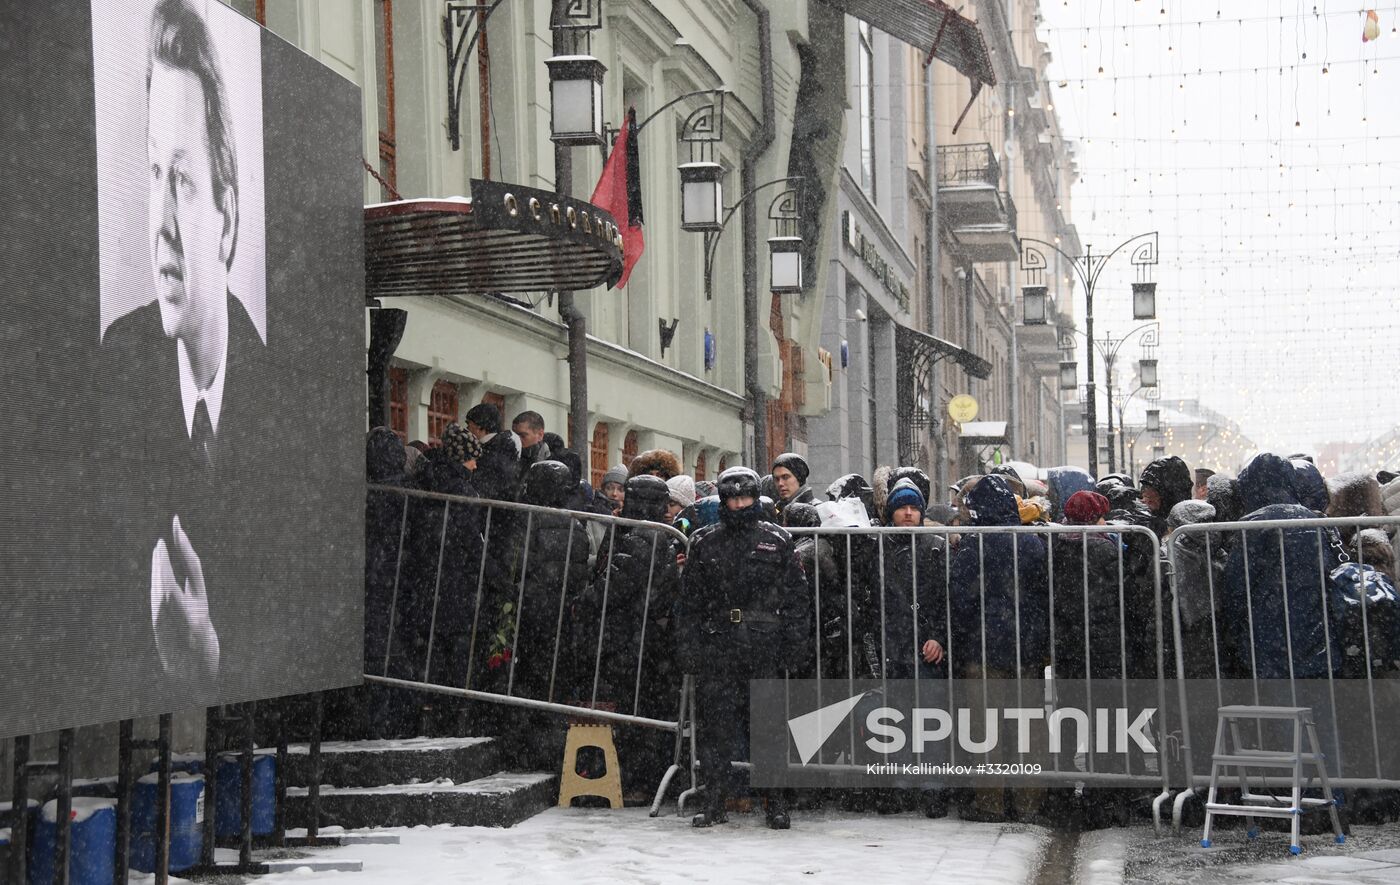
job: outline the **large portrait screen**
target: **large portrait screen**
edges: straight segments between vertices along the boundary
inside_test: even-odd
[[[0,446],[0,737],[334,687],[359,679],[363,572],[363,276],[359,88],[216,0],[93,0],[89,3],[0,5],[0,76],[11,106],[0,118],[0,155],[12,159],[0,185],[0,412],[12,419]]]

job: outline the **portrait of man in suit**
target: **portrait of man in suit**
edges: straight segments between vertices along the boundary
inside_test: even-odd
[[[139,554],[133,565],[149,603],[149,622],[156,659],[166,675],[194,686],[214,686],[227,662],[218,599],[227,600],[248,577],[246,547],[256,504],[249,502],[245,480],[256,466],[256,446],[264,416],[257,399],[266,380],[266,347],[243,302],[231,289],[231,269],[242,245],[238,142],[214,33],[191,0],[159,0],[150,16],[145,71],[146,224],[153,299],[111,321],[101,341],[110,369],[110,429],[131,469],[129,515],[124,520]]]

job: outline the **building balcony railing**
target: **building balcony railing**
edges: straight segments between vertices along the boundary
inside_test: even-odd
[[[937,184],[939,188],[978,186],[995,190],[999,187],[1001,179],[1001,169],[994,150],[989,143],[942,145],[937,147]]]

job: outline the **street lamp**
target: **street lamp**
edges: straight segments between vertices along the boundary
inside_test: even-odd
[[[1027,325],[1043,325],[1047,323],[1047,287],[1042,285],[1023,287],[1023,322]]]
[[[604,144],[603,80],[606,68],[600,60],[590,55],[561,55],[545,59],[549,72],[551,95],[551,139],[555,144],[563,146],[595,146]]]
[[[1142,387],[1152,388],[1158,386],[1157,367],[1157,359],[1139,359],[1139,380]]]
[[[1160,418],[1160,409],[1151,409],[1146,411],[1146,416],[1145,429],[1150,432],[1160,432],[1161,427]]]
[[[1077,362],[1070,360],[1062,360],[1059,365],[1059,388],[1062,390],[1075,390],[1077,387]]]
[[[723,166],[714,162],[681,163],[678,167],[681,183],[681,228],[686,231],[710,233],[722,230],[723,198]]]
[[[1093,315],[1093,298],[1096,286],[1103,269],[1117,253],[1131,246],[1130,262],[1142,275],[1149,266],[1158,264],[1158,233],[1154,231],[1132,237],[1120,243],[1105,255],[1094,256],[1091,246],[1086,246],[1084,256],[1071,256],[1055,244],[1029,237],[1020,237],[1021,251],[1020,269],[1030,274],[1029,282],[1038,283],[1049,267],[1045,250],[1053,251],[1066,260],[1084,287],[1086,314],[1086,336],[1091,345],[1086,350],[1087,358],[1086,381],[1089,410],[1089,473],[1096,475],[1098,471],[1098,454],[1095,395]]]
[[[1164,457],[1166,452],[1164,445],[1153,445],[1153,459],[1158,460]]]
[[[780,236],[767,239],[770,252],[770,290],[775,294],[795,294],[802,292],[802,249],[803,239],[799,236]]]
[[[1133,320],[1151,320],[1156,318],[1155,292],[1156,282],[1136,282],[1132,284],[1133,296]]]

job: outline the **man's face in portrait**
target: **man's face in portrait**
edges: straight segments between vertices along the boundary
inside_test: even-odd
[[[193,337],[205,322],[204,316],[226,297],[228,263],[235,233],[232,215],[215,195],[203,86],[195,74],[156,61],[152,64],[148,97],[149,220],[155,288],[165,335],[187,339]]]

